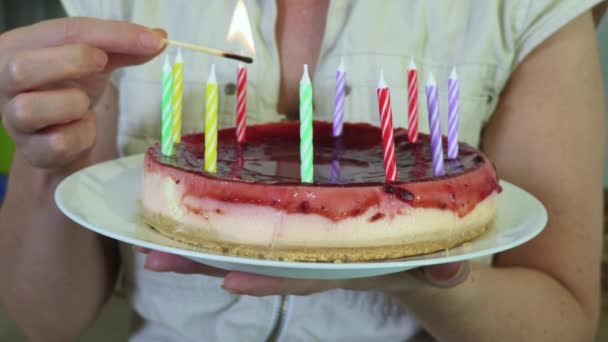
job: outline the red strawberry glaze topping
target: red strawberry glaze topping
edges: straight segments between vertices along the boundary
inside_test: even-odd
[[[371,207],[378,206],[387,199],[396,199],[413,208],[435,208],[453,211],[462,217],[474,209],[477,204],[495,191],[501,191],[493,164],[481,152],[466,144],[460,143],[458,160],[446,160],[446,176],[438,177],[432,176],[432,160],[428,135],[421,134],[417,143],[408,143],[406,130],[395,130],[398,177],[397,182],[385,183],[380,128],[366,124],[345,124],[342,137],[336,139],[331,136],[331,123],[314,122],[315,179],[313,184],[304,184],[299,182],[299,126],[297,122],[247,126],[248,142],[242,145],[236,143],[234,129],[221,130],[218,134],[218,165],[216,174],[204,173],[204,134],[184,135],[173,157],[162,157],[158,143],[149,148],[145,157],[145,172],[159,172],[169,176],[184,189],[184,196],[205,197],[232,203],[246,203],[273,207],[291,213],[314,213],[336,221],[344,218],[361,215]],[[374,216],[376,220],[388,213],[379,213],[379,217]]]

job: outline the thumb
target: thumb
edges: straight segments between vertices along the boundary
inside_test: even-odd
[[[165,43],[162,48],[158,50],[154,51],[149,54],[131,54],[109,53],[108,56],[108,64],[106,70],[109,72],[121,67],[138,65],[143,64],[147,62],[156,57],[164,51],[166,47]],[[151,31],[157,34],[161,38],[166,38],[168,35],[166,31],[160,28],[156,28]]]
[[[471,272],[470,263],[466,261],[464,262],[456,262],[436,265],[423,267],[422,272],[425,280],[431,285],[442,288],[447,288],[454,287],[462,283],[467,279]]]

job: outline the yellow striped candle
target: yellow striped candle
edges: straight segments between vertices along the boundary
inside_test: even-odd
[[[205,125],[205,146],[204,159],[205,171],[211,173],[215,173],[217,169],[217,142],[218,120],[218,91],[219,89],[215,73],[215,65],[211,65],[211,71],[207,83],[205,100],[206,98]]]
[[[183,100],[184,68],[184,63],[181,51],[179,48],[177,54],[173,67],[173,79],[172,84],[173,88],[172,95],[172,135],[175,143],[179,143],[181,141]]]

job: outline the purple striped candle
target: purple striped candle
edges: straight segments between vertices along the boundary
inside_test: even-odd
[[[344,148],[343,145],[342,140],[338,138],[339,139],[334,139],[334,148],[332,156],[331,171],[331,175],[330,179],[332,183],[338,183],[340,178],[341,171],[340,160],[344,152]]]
[[[345,89],[345,72],[343,60],[342,59],[340,65],[336,74],[336,85],[335,98],[333,120],[333,136],[336,137],[340,136],[342,133],[344,117],[344,111]]]
[[[337,159],[332,159],[331,168],[331,173],[330,180],[332,183],[336,183],[339,180],[341,171],[340,161]]]
[[[441,125],[440,124],[438,100],[438,91],[436,81],[431,73],[426,87],[427,103],[429,119],[429,125],[431,132],[431,146],[433,161],[433,172],[435,176],[443,176],[445,172],[444,169],[444,163],[442,141]]]
[[[447,150],[448,159],[454,159],[458,158],[458,141],[459,119],[459,83],[456,72],[456,69],[454,68],[448,80],[448,105],[448,143]]]

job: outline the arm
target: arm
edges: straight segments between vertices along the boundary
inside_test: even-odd
[[[43,22],[0,35],[0,106],[4,125],[17,146],[9,183],[7,197],[0,214],[0,298],[18,325],[31,340],[60,341],[74,341],[94,318],[110,292],[115,280],[119,261],[116,244],[74,224],[56,209],[53,196],[57,184],[68,175],[93,163],[116,157],[117,90],[107,82],[110,74],[116,67],[141,63],[155,57],[161,50],[160,34],[133,24],[83,18],[70,18]]]
[[[483,147],[495,163],[501,177],[528,190],[543,202],[549,213],[549,224],[541,235],[523,246],[497,255],[494,267],[475,265],[468,280],[458,287],[447,290],[425,290],[401,296],[402,302],[413,311],[427,329],[440,340],[493,341],[531,340],[593,341],[599,310],[599,270],[601,256],[602,182],[604,138],[604,116],[602,88],[594,30],[591,15],[587,14],[578,18],[541,45],[519,66],[502,95],[499,106],[484,134]]]
[[[96,316],[112,289],[118,270],[118,257],[117,244],[77,225],[61,213],[55,205],[53,196],[55,188],[62,179],[74,170],[116,156],[115,139],[116,115],[116,89],[110,85],[97,107],[97,119],[99,130],[108,129],[112,131],[99,136],[97,144],[91,152],[69,169],[51,171],[32,168],[21,154],[16,153],[10,176],[9,190],[0,215],[0,270],[3,280],[0,284],[3,303],[20,328],[31,340],[73,340]]]

